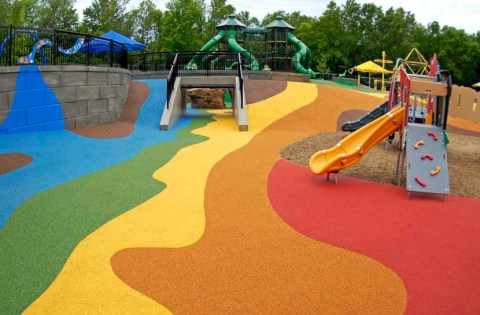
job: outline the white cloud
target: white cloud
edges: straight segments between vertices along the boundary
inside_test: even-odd
[[[438,21],[441,26],[448,25],[459,29],[463,29],[469,33],[475,33],[480,30],[480,6],[478,0],[404,0],[400,1],[396,0],[356,0],[358,4],[369,3],[374,3],[378,6],[382,6],[384,10],[391,7],[397,8],[402,7],[405,11],[409,11],[415,15],[417,21],[425,26],[432,21]],[[266,14],[279,10],[283,10],[287,12],[299,11],[303,14],[311,16],[320,16],[324,11],[331,0],[227,0],[227,4],[232,4],[239,11],[249,11],[251,15],[256,17],[261,20]],[[82,15],[83,10],[91,4],[92,0],[77,0],[75,7],[80,15]],[[159,9],[165,10],[165,5],[169,0],[153,0]],[[138,5],[141,0],[130,0],[128,9]],[[336,3],[340,6],[344,4],[347,0],[337,0]]]

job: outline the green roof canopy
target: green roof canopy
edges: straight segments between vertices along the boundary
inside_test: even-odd
[[[262,34],[270,32],[270,30],[268,30],[262,27],[255,27],[251,28],[247,28],[243,31],[246,33],[255,34]]]
[[[237,19],[235,14],[230,14],[227,19],[220,23],[216,26],[217,29],[226,27],[231,26],[242,28],[246,28],[247,26],[243,23]]]
[[[295,30],[295,28],[285,21],[283,19],[281,16],[277,16],[274,21],[273,21],[266,26],[265,28],[269,29],[270,28],[286,28],[291,30]]]

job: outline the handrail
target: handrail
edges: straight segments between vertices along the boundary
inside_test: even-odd
[[[171,108],[169,105],[175,84],[176,77],[187,76],[237,76],[239,79],[241,103],[241,107],[243,110],[244,94],[243,96],[244,82],[242,70],[242,58],[239,52],[223,51],[216,51],[212,52],[178,52],[176,53],[167,78],[167,109]],[[202,60],[199,65],[190,61],[196,56],[198,60]],[[236,67],[236,69],[231,68]]]
[[[169,104],[172,92],[174,87],[175,81],[178,75],[178,53],[176,54],[167,78],[167,109],[169,108]]]
[[[239,85],[241,101],[241,109],[243,109],[244,93],[244,87],[242,67],[242,62],[241,55],[239,52],[237,55],[238,69]]]

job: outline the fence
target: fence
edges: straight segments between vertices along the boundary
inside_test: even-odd
[[[136,71],[155,71],[170,70],[174,58],[176,53],[188,55],[189,54],[221,54],[225,51],[202,52],[182,51],[175,52],[147,52],[132,54],[129,55],[129,69]],[[257,65],[260,70],[267,70],[283,72],[295,72],[296,67],[301,66],[300,62],[297,66],[293,65],[292,60],[293,55],[265,52],[248,52],[242,55],[246,56],[242,58],[243,69],[253,69]],[[237,64],[228,64],[228,60],[218,60],[212,55],[212,59],[215,63],[220,62],[216,68],[223,67],[224,70],[230,67],[235,67]],[[196,60],[195,64],[199,69],[204,68],[206,60]],[[238,52],[231,52],[230,53],[235,54]]]
[[[128,69],[134,71],[169,71],[175,57],[176,52],[146,52],[140,53],[130,54],[128,58]]]
[[[187,76],[238,76],[240,83],[240,90],[243,91],[243,84],[242,61],[239,53],[224,51],[217,51],[213,52],[176,52],[167,80],[167,108],[174,86],[176,77]],[[241,105],[243,109],[243,92],[241,92]]]
[[[120,67],[126,68],[128,64],[128,60],[127,51],[124,45],[113,40],[87,34],[57,30],[53,29],[25,27],[21,26],[4,26],[0,25],[0,66],[7,66],[27,64],[48,65],[76,65],[97,66]]]

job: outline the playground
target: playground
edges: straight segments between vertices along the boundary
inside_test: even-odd
[[[71,37],[60,46],[28,34],[36,43],[29,55],[8,54],[9,64],[0,75],[0,314],[118,314],[480,314],[480,189],[480,128],[476,110],[478,95],[461,87],[453,88],[447,71],[441,72],[435,55],[428,75],[409,74],[398,64],[392,77],[389,94],[373,89],[315,79],[319,75],[310,68],[311,51],[291,33],[295,29],[279,17],[265,28],[249,28],[232,16],[216,27],[218,33],[197,52],[176,52],[166,79],[134,77],[124,43],[115,53],[114,42],[86,36],[80,40]],[[194,88],[231,89],[230,105],[222,109],[197,109],[187,103],[188,90]],[[86,65],[56,65],[78,53]],[[125,70],[112,67],[120,52]],[[103,55],[89,55],[96,41]],[[53,47],[72,47],[47,54],[42,51]],[[107,63],[105,68],[91,67],[90,61]],[[54,67],[30,65],[41,61]],[[14,60],[28,66],[11,67]],[[252,50],[257,44],[265,51]],[[243,78],[247,68],[251,77]]]
[[[148,80],[134,83],[124,112],[129,113],[117,123],[77,130],[75,135],[65,130],[1,136],[0,151],[3,161],[20,161],[5,154],[20,153],[31,157],[0,177],[2,200],[2,226],[0,236],[1,264],[1,312],[98,313],[164,313],[279,313],[292,311],[301,313],[336,312],[399,314],[403,312],[429,314],[460,312],[464,314],[479,313],[478,297],[480,274],[478,269],[480,202],[477,195],[478,173],[475,163],[465,166],[468,157],[478,150],[478,130],[462,120],[452,120],[451,150],[461,150],[450,162],[452,193],[445,201],[422,196],[407,199],[405,188],[356,178],[345,169],[336,185],[296,164],[305,156],[342,136],[335,134],[341,123],[374,108],[385,95],[370,94],[340,87],[303,83],[247,80],[246,89],[250,126],[248,132],[239,132],[233,119],[223,110],[212,111],[207,115],[192,111],[180,119],[173,130],[160,132],[158,126],[159,109],[153,104],[163,98],[165,81]],[[371,150],[358,166],[364,175],[379,169],[386,179],[394,171],[381,144]],[[378,149],[378,157],[370,161],[366,158]],[[120,138],[105,139],[105,134],[117,134]],[[455,174],[456,169],[467,169],[465,173]]]

